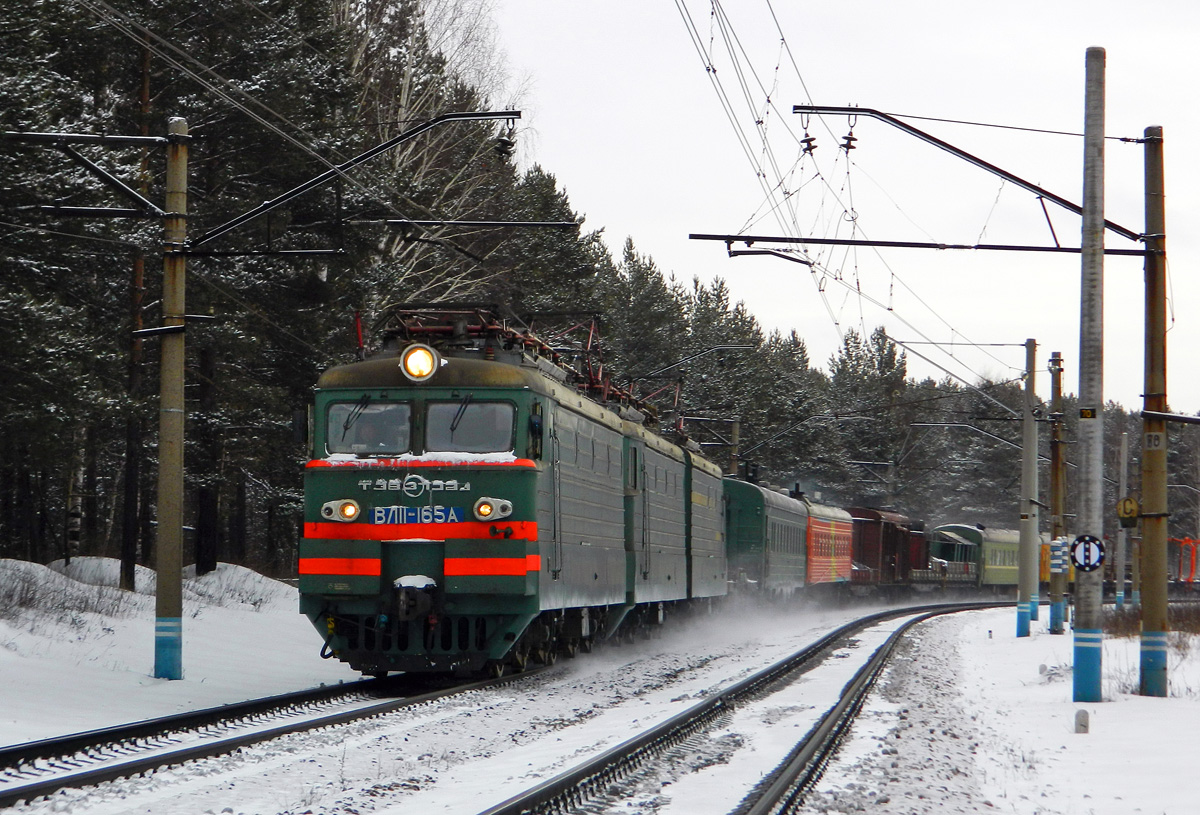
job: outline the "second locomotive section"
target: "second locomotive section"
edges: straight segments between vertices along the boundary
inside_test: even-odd
[[[720,470],[713,464],[665,440],[553,378],[524,353],[490,347],[444,359],[424,345],[416,348],[434,362],[415,378],[404,370],[407,350],[329,370],[317,384],[311,458],[306,470],[305,534],[300,553],[301,609],[326,638],[326,649],[366,674],[394,671],[501,672],[586,649],[621,626],[661,621],[664,605],[727,592]]]

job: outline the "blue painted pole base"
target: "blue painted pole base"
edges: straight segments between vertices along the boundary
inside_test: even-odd
[[[1103,702],[1101,687],[1102,649],[1103,632],[1099,629],[1083,629],[1075,628],[1074,640],[1073,702]]]
[[[1016,634],[1017,638],[1030,636],[1030,616],[1029,605],[1026,603],[1019,603],[1017,609],[1017,627]]]
[[[1166,632],[1143,631],[1141,635],[1140,668],[1140,694],[1144,696],[1167,697],[1168,693],[1167,661],[1168,651],[1168,636]]]
[[[1039,593],[1033,593],[1029,602],[1030,608],[1030,619],[1033,621],[1039,621]]]
[[[1123,591],[1118,591],[1115,596],[1115,605],[1118,610],[1122,610],[1124,608],[1125,600],[1125,596]]]
[[[182,619],[177,617],[158,617],[155,626],[155,660],[154,677],[172,680],[182,679]]]
[[[1049,631],[1052,634],[1064,634],[1065,606],[1065,601],[1057,601],[1050,604]]]

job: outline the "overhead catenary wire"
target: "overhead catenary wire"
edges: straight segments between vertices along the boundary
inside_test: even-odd
[[[748,222],[756,222],[766,215],[774,214],[783,230],[790,235],[799,236],[806,233],[799,225],[792,193],[784,182],[806,158],[813,161],[808,166],[814,167],[814,179],[818,179],[835,200],[841,201],[841,197],[821,171],[813,156],[804,152],[801,138],[789,129],[788,133],[801,149],[796,162],[789,166],[787,172],[780,172],[780,163],[766,160],[758,161],[747,151],[752,167],[761,184],[767,180],[767,171],[771,172],[770,183],[764,183],[764,204],[760,204]],[[843,273],[830,268],[832,264],[818,255],[810,268],[813,282],[837,333],[841,336],[841,322],[826,295],[825,284],[829,277],[859,298],[859,323],[866,334],[866,316],[861,307],[867,292],[861,279],[850,288]],[[734,72],[741,80],[741,87],[746,88],[745,77],[759,77],[753,67],[740,67],[739,62],[751,63],[733,24],[719,0],[712,0],[710,4],[712,18],[719,23],[715,29],[724,32],[722,36],[731,61],[735,64]],[[876,249],[874,253],[887,270],[888,286],[887,305],[882,304],[879,298],[867,298],[868,302],[890,313],[898,320],[902,317],[893,299],[897,285],[912,296],[917,302],[955,335],[967,336],[938,312],[908,284]],[[782,46],[781,54],[785,54],[810,104],[812,99],[786,35],[771,3],[767,0],[766,5]],[[854,217],[851,202],[841,203],[842,212],[851,217],[854,231],[867,234],[861,222]],[[711,44],[707,53],[699,46],[708,70],[714,73],[716,60],[715,46]],[[776,92],[774,83],[770,91],[759,82],[760,93],[773,105]],[[737,117],[726,114],[743,144],[749,141],[739,127]],[[686,8],[677,0],[677,5],[686,24],[691,20]],[[816,116],[832,137],[833,133],[825,116]],[[955,364],[969,369],[966,362],[948,353]],[[732,110],[732,104],[725,96],[722,103],[727,112]],[[895,206],[909,221],[914,222],[889,195]],[[774,156],[774,151],[765,148],[760,152],[765,157]],[[988,352],[988,356],[1001,365],[1012,367]],[[747,101],[747,106],[753,116],[755,110],[762,109]],[[852,166],[857,168],[857,162],[852,164],[847,154],[847,174]],[[833,225],[836,232],[845,225],[840,220]],[[857,255],[845,252],[842,263]],[[901,319],[903,323],[916,330],[911,320]],[[975,370],[970,374],[981,380],[985,378]],[[927,333],[917,332],[928,339]],[[805,254],[809,260],[814,256]]]
[[[104,0],[75,0],[100,19],[143,47],[220,99],[311,157],[348,183],[379,202],[393,214],[404,218],[404,213],[389,200],[389,195],[382,187],[365,183],[351,173],[339,170],[337,164],[294,133],[306,138],[313,144],[322,144],[321,140],[273,108],[257,99],[174,43],[139,23],[112,6]],[[324,144],[335,158],[341,157],[337,148]],[[273,117],[292,131],[279,126],[267,117]],[[185,62],[197,66],[195,71]]]

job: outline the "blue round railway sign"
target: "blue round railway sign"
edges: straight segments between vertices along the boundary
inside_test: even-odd
[[[1088,535],[1079,535],[1071,545],[1071,557],[1073,565],[1080,571],[1089,572],[1096,570],[1103,564],[1105,555],[1103,542],[1094,536]]]

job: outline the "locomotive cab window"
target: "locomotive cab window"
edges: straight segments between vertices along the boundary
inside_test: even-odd
[[[333,403],[330,407],[327,416],[325,439],[327,454],[346,453],[364,457],[383,455],[394,455],[410,452],[411,407],[405,403],[371,403],[365,399],[358,402]]]
[[[429,403],[426,415],[425,452],[464,452],[477,453],[506,452],[514,450],[514,405],[506,402],[478,402],[468,396],[459,401]]]

